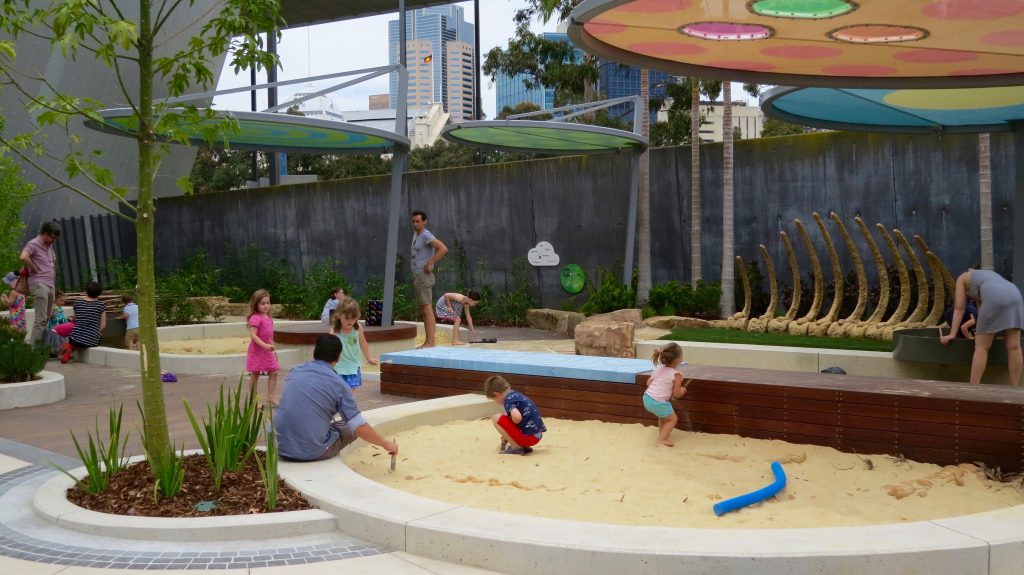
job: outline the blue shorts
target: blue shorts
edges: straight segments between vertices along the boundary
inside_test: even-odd
[[[361,368],[354,374],[340,374],[343,379],[349,387],[353,389],[356,388],[361,387],[362,383],[361,376]]]
[[[643,396],[643,400],[644,408],[649,412],[660,418],[664,418],[668,417],[674,413],[674,409],[670,401],[659,401],[653,398],[649,395],[645,393]]]

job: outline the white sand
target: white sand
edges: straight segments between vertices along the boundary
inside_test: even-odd
[[[160,353],[179,354],[217,355],[246,354],[251,339],[247,336],[232,337],[186,340],[160,341]]]
[[[531,456],[498,455],[499,437],[488,420],[459,421],[440,426],[424,426],[397,435],[400,451],[396,474],[387,474],[389,459],[381,449],[368,445],[344,454],[344,461],[356,471],[380,483],[420,495],[479,508],[557,518],[622,524],[714,528],[779,528],[886,524],[957,516],[1024,504],[1020,483],[1008,484],[989,481],[973,464],[950,467],[896,460],[888,456],[845,454],[830,448],[712,434],[673,432],[674,448],[654,446],[655,427],[545,419],[549,431]],[[789,481],[783,493],[766,502],[717,518],[712,511],[713,503],[758,489],[772,482],[771,460],[781,460]]]

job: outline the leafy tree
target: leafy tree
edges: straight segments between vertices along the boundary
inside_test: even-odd
[[[761,137],[771,137],[795,135],[808,133],[809,129],[805,127],[780,120],[774,118],[766,117],[762,128]]]
[[[512,107],[506,106],[499,112],[497,119],[504,119],[509,116],[531,112],[540,111],[542,108],[533,102],[525,101],[519,103]],[[549,114],[537,114],[539,115],[530,117],[530,119],[541,120],[549,120],[553,117]]]
[[[26,182],[22,178],[19,165],[9,157],[4,154],[0,147],[0,273],[5,273],[19,267],[18,255],[20,251],[20,244],[25,227],[21,219],[21,211],[29,199],[30,194],[34,186]],[[2,118],[0,118],[0,127],[2,127]]]
[[[189,179],[192,189],[196,193],[206,193],[241,188],[252,178],[251,153],[217,147],[202,146],[197,149],[197,153]],[[261,166],[261,173],[266,174],[266,165]]]
[[[169,441],[157,336],[153,231],[155,222],[153,188],[160,161],[170,148],[159,140],[189,143],[184,127],[206,121],[202,133],[209,143],[226,139],[238,125],[211,110],[189,105],[177,108],[156,99],[154,88],[162,85],[170,97],[183,95],[189,88],[211,89],[216,76],[209,63],[224,54],[236,72],[243,69],[278,66],[277,56],[264,50],[260,32],[277,33],[281,21],[278,0],[222,0],[205,11],[181,49],[175,52],[158,43],[178,32],[167,27],[177,12],[194,9],[194,1],[142,0],[133,3],[126,0],[64,0],[45,4],[31,0],[5,0],[0,10],[0,76],[0,85],[21,93],[35,129],[19,135],[0,135],[0,144],[60,186],[84,196],[98,206],[136,225],[137,240],[138,290],[144,448],[147,453],[158,458],[174,453]],[[69,129],[69,122],[88,119],[102,123],[98,112],[103,102],[59,92],[25,59],[18,60],[16,41],[28,36],[44,41],[72,61],[82,56],[104,63],[111,71],[112,96],[131,109],[137,153],[137,180],[133,182],[136,200],[129,201],[129,182],[115,182],[115,174],[95,160],[101,150],[83,150],[82,140]],[[87,182],[106,192],[116,204],[113,208],[85,191],[78,182]],[[64,155],[53,141],[45,139],[45,130],[59,131],[71,150]],[[46,83],[47,91],[30,90],[25,83],[29,79]],[[62,170],[49,169],[43,159],[58,162]],[[192,191],[187,177],[177,182],[188,191]]]

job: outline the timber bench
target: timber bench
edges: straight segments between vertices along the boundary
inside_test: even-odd
[[[1024,470],[1024,390],[992,385],[978,386],[945,382],[707,366],[685,366],[682,371],[692,381],[683,400],[675,402],[681,428],[697,432],[737,434],[741,436],[827,446],[847,452],[890,455],[942,465],[981,462],[1009,473]],[[656,419],[642,408],[641,396],[652,365],[647,360],[443,347],[384,354],[381,367],[381,392],[421,398],[441,397],[482,391],[483,380],[498,373],[535,402],[545,417],[653,425]]]

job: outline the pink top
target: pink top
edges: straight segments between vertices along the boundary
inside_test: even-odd
[[[676,374],[681,373],[675,368],[663,365],[660,365],[653,370],[645,393],[658,401],[668,401],[672,395],[674,378]]]
[[[254,372],[273,372],[279,370],[279,365],[274,351],[264,349],[256,344],[256,342],[250,340],[247,356],[247,371]],[[257,328],[256,333],[257,337],[265,343],[273,344],[273,319],[267,315],[253,314],[248,321],[248,326]]]
[[[55,257],[52,246],[48,246],[37,237],[31,240],[25,245],[24,250],[28,252],[31,261],[38,271],[30,273],[28,280],[29,285],[41,284],[48,286],[55,286]]]

